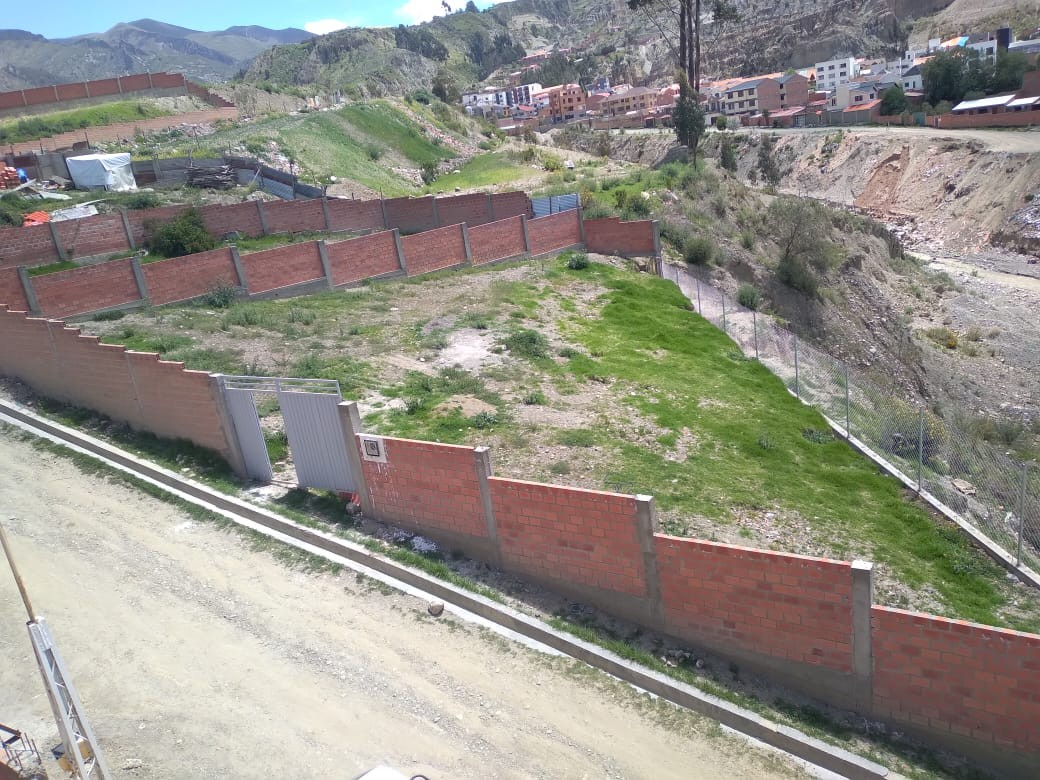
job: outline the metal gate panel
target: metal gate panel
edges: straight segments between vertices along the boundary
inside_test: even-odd
[[[296,392],[281,388],[278,396],[299,485],[335,491],[356,492],[356,480],[351,470],[337,407],[341,399],[339,393]]]
[[[249,478],[267,483],[274,477],[267,449],[260,423],[253,394],[250,390],[229,388],[225,385],[223,390],[229,412],[232,419]]]

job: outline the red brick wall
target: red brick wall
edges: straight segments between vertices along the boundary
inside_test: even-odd
[[[405,198],[389,199],[385,201],[388,227],[392,228],[396,227],[405,232],[416,232],[428,230],[437,227],[433,217],[433,195],[417,198]]]
[[[69,83],[67,84],[57,85],[57,92],[59,100],[70,100],[87,98],[88,97],[86,84],[82,83]]]
[[[26,105],[39,105],[54,102],[54,92],[53,87],[48,86],[23,90]]]
[[[847,563],[660,535],[654,537],[667,633],[724,650],[730,648],[848,672],[852,670],[851,564]]]
[[[501,220],[508,217],[524,215],[529,217],[533,216],[530,200],[526,193],[516,191],[512,192],[502,193],[492,195],[492,207],[493,213],[492,217],[493,221]]]
[[[241,259],[250,293],[262,292],[321,278],[324,274],[319,255],[316,240],[243,255]]]
[[[26,311],[28,307],[16,268],[9,268],[0,270],[0,305],[7,305],[14,310]]]
[[[910,723],[931,730],[990,743],[995,747],[1040,755],[1040,636],[882,607],[873,607],[871,613],[874,668],[873,697],[875,714],[886,719]]]
[[[269,233],[276,233],[310,231],[325,231],[325,225],[324,214],[321,199],[265,202],[264,207],[265,218]]]
[[[488,480],[497,527],[503,564],[507,567],[539,578],[560,581],[644,597],[647,591],[641,546],[637,531],[636,500],[630,496],[492,477]]]
[[[1036,125],[1040,124],[1040,110],[1011,112],[993,114],[965,115],[948,113],[930,119],[934,126],[942,129],[959,128],[1000,127],[1018,127]]]
[[[437,199],[437,207],[441,225],[451,225],[465,222],[470,226],[479,225],[491,221],[488,211],[488,197],[484,192]]]
[[[59,259],[48,224],[28,227],[20,227],[0,228],[0,268],[22,265],[46,264]]]
[[[10,92],[0,94],[0,109],[23,107],[26,105],[21,90]]]
[[[210,233],[218,238],[228,233],[236,231],[247,236],[262,236],[263,232],[257,206],[254,200],[242,203],[225,206],[215,205],[203,207],[199,210],[206,228]]]
[[[455,225],[439,229],[402,237],[402,245],[408,274],[412,276],[450,267],[465,261],[465,248],[461,226]]]
[[[33,277],[32,282],[42,312],[49,317],[60,317],[91,312],[140,300],[129,258]]]
[[[85,257],[126,251],[130,248],[120,214],[107,214],[79,219],[69,220],[53,223],[61,244],[70,257]]]
[[[136,75],[124,76],[119,79],[123,92],[129,92],[147,90],[151,88],[148,74],[134,74]]]
[[[112,78],[93,81],[89,83],[90,96],[94,97],[120,94],[120,87],[118,79]]]
[[[584,220],[585,243],[588,251],[606,254],[616,254],[630,256],[655,254],[654,229],[652,221],[647,220],[624,222],[616,218]]]
[[[369,229],[380,230],[384,228],[383,216],[380,201],[376,200],[365,201],[340,198],[330,198],[328,202],[331,226],[333,231],[362,230]]]
[[[382,231],[364,237],[327,244],[327,253],[333,285],[341,285],[359,281],[363,279],[400,270],[392,231]]]
[[[211,393],[209,374],[183,370],[182,364],[158,360],[158,355],[126,352],[122,346],[100,345],[95,337],[82,336],[77,329],[64,327],[64,323],[31,318],[0,308],[0,372],[23,380],[43,395],[98,411],[113,418],[162,436],[187,439],[227,456],[229,448],[215,400]]]
[[[225,247],[207,252],[144,264],[142,269],[151,301],[155,306],[197,297],[220,285],[238,286],[239,282],[232,259],[231,249]]]
[[[495,260],[522,255],[525,251],[521,216],[469,228],[469,237],[473,263],[478,266]]]
[[[444,531],[455,535],[486,538],[487,533],[480,496],[473,448],[392,438],[383,438],[387,463],[361,462],[372,505],[380,518],[418,532]]]
[[[578,219],[579,211],[576,209],[528,221],[528,229],[531,248],[531,254],[536,256],[577,244],[581,242],[581,236]]]
[[[127,210],[127,217],[136,246],[143,246],[148,236],[148,230],[145,223],[153,223],[158,226],[174,220],[182,214],[188,208],[184,206],[169,206],[138,210]]]
[[[155,88],[173,88],[185,86],[186,81],[182,73],[154,73],[150,75]]]

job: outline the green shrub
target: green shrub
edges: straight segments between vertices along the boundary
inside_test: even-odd
[[[569,252],[566,261],[566,268],[573,270],[581,270],[587,268],[589,264],[588,255],[584,252]]]
[[[751,284],[742,284],[738,290],[737,297],[738,303],[748,309],[757,310],[760,300],[760,295],[758,290]]]
[[[502,340],[502,344],[514,356],[530,358],[541,358],[548,355],[548,342],[542,334],[529,329],[522,329],[510,334]]]
[[[543,168],[546,172],[555,172],[560,171],[564,168],[562,159],[557,155],[550,153],[543,153],[541,160]]]
[[[499,420],[497,413],[489,411],[482,411],[470,418],[471,423],[478,429],[486,429],[491,428],[498,424]]]
[[[169,258],[182,256],[212,250],[220,244],[206,229],[200,214],[196,209],[190,208],[171,222],[157,226],[150,220],[145,222],[146,246],[150,253]]]
[[[160,202],[158,197],[155,193],[143,192],[138,192],[127,195],[123,201],[126,208],[133,210],[153,208],[159,206]]]
[[[121,310],[111,310],[109,311],[101,312],[94,315],[92,319],[97,322],[106,321],[115,321],[121,319],[125,316],[125,312]]]
[[[523,405],[544,405],[546,402],[546,397],[540,390],[529,392],[523,396],[522,401]]]
[[[364,149],[367,157],[374,162],[379,160],[383,154],[383,150],[378,144],[370,143],[365,145]]]
[[[754,248],[755,242],[754,234],[746,230],[741,233],[740,242],[742,247],[748,250],[752,250]]]
[[[704,236],[697,236],[688,240],[685,244],[683,251],[684,260],[691,265],[708,265],[713,261],[716,255],[716,246],[710,239]]]
[[[206,294],[202,297],[202,302],[206,305],[215,308],[228,308],[236,300],[238,293],[238,289],[234,286],[225,282],[220,282],[209,289]]]
[[[596,442],[596,436],[595,432],[589,429],[577,428],[579,429],[565,429],[558,432],[556,438],[557,443],[565,446],[586,448],[594,446]]]

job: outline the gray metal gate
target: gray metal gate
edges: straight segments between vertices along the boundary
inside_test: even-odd
[[[255,393],[276,393],[280,405],[289,447],[296,470],[298,483],[302,486],[344,492],[356,492],[356,478],[351,469],[337,407],[341,400],[339,383],[333,380],[230,376],[221,376],[221,384],[236,430],[250,477],[262,481],[270,481],[273,475],[255,404]]]
[[[535,218],[546,216],[578,208],[579,202],[579,196],[575,194],[560,195],[531,199],[533,213]]]

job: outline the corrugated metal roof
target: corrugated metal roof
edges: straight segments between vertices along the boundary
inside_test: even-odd
[[[1009,107],[1032,105],[1040,101],[1040,97],[1025,97],[1013,100],[1006,105]]]
[[[1014,95],[1000,95],[967,101],[963,101],[952,108],[953,112],[1008,105],[1007,104],[1013,99]]]

